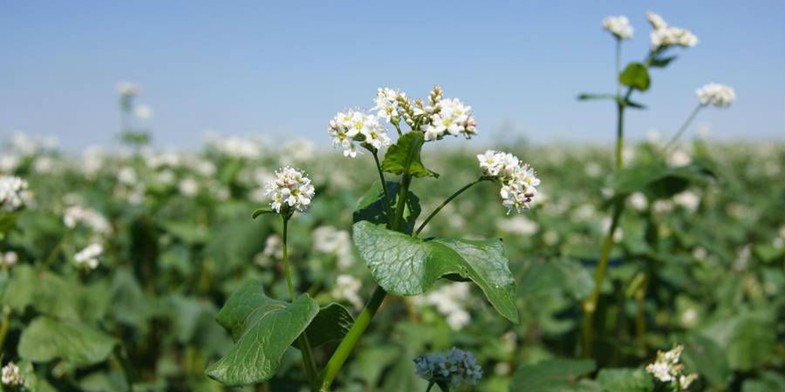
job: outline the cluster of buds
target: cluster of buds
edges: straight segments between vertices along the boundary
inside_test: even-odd
[[[537,192],[536,187],[541,183],[532,167],[526,163],[522,163],[519,158],[511,154],[492,150],[488,150],[483,154],[477,155],[480,166],[485,176],[502,183],[502,187],[500,191],[500,195],[502,199],[502,203],[508,210],[508,214],[514,210],[519,212],[530,207],[530,203]]]
[[[698,42],[698,38],[688,30],[683,28],[668,25],[661,16],[649,10],[646,15],[653,29],[650,35],[652,51],[664,50],[669,47],[676,46],[680,46],[685,48],[695,46]]]
[[[19,259],[17,253],[12,251],[4,252],[0,252],[0,269],[7,269],[13,267],[17,263]]]
[[[682,345],[678,345],[671,350],[666,352],[658,351],[656,361],[646,366],[645,370],[658,380],[665,383],[670,383],[679,390],[685,390],[698,378],[697,374],[683,375],[684,365],[680,364],[680,357],[684,348]]]
[[[303,172],[290,167],[284,167],[275,172],[275,176],[267,185],[265,191],[266,196],[273,200],[270,205],[273,210],[277,213],[288,214],[295,211],[304,212],[309,208],[312,199],[315,193],[315,189],[309,178],[305,176]]]
[[[0,176],[0,211],[11,213],[22,209],[27,203],[31,197],[28,191],[28,183],[24,180],[15,176]]]
[[[632,39],[634,30],[629,21],[627,17],[623,16],[608,16],[603,20],[602,25],[603,29],[604,29],[613,35],[617,39],[619,40]]]
[[[702,106],[712,105],[721,108],[730,106],[735,99],[735,93],[734,89],[726,85],[711,83],[696,90],[696,93]]]
[[[63,218],[63,223],[70,229],[76,228],[79,224],[83,224],[98,234],[110,234],[112,230],[110,223],[101,213],[93,209],[77,205],[66,208]]]
[[[482,370],[473,354],[453,347],[447,354],[429,354],[418,357],[414,360],[416,368],[416,374],[420,377],[432,383],[457,387],[463,384],[474,385],[482,378]]]
[[[345,112],[339,113],[330,121],[328,130],[333,139],[333,146],[344,148],[344,156],[353,158],[357,156],[356,142],[363,147],[372,151],[376,151],[391,144],[391,140],[388,136],[386,131],[379,121],[379,117],[373,114],[364,113],[359,111],[350,110]]]
[[[1,381],[3,386],[8,387],[14,388],[18,387],[23,386],[25,381],[23,376],[21,375],[19,367],[12,362],[8,362],[2,369],[0,372],[2,373],[0,381]]]

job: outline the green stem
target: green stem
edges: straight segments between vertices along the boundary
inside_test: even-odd
[[[602,245],[600,257],[595,271],[594,286],[590,296],[583,303],[584,317],[583,322],[584,356],[589,357],[591,353],[593,341],[593,321],[601,289],[614,241],[614,236],[624,205],[624,200],[620,200],[615,203],[610,227]]]
[[[3,317],[1,322],[0,320],[0,349],[4,353],[3,346],[9,329],[10,323],[10,313],[4,311]]]
[[[375,150],[373,150],[372,153],[381,182],[384,194],[385,202],[387,207],[386,209],[388,217],[390,216],[390,200],[387,186],[378,156],[378,152]]]
[[[302,355],[306,373],[306,376],[315,391],[318,380],[318,371],[307,335],[304,332],[297,340]],[[288,221],[290,216],[287,212],[281,215],[283,222],[283,260],[287,284],[289,294],[291,303],[295,300],[295,294],[292,283],[290,268],[288,257]]]
[[[60,254],[70,232],[69,228],[60,240],[51,251],[45,260],[42,266],[44,268],[49,268],[59,254]]]
[[[393,223],[392,228],[397,231],[400,231],[402,226],[403,216],[406,205],[406,201],[409,187],[411,183],[411,175],[404,173],[402,176],[401,185],[399,191],[397,203],[395,213],[396,211],[396,217]]]
[[[645,297],[648,286],[648,272],[646,272],[643,283],[638,289],[635,294],[635,298],[637,307],[636,314],[636,337],[639,353],[645,353],[646,344],[645,339],[646,335],[645,304]]]
[[[616,42],[615,70],[616,88],[616,95],[619,96],[621,92],[621,84],[619,80],[621,61],[621,48],[622,40],[617,37]]]
[[[481,177],[476,180],[464,186],[454,193],[438,206],[419,226],[414,233],[415,238],[419,234],[430,221],[433,218],[449,203],[458,196],[473,186],[483,181],[489,179],[486,177]]]
[[[295,300],[295,295],[292,283],[289,263],[288,256],[287,238],[288,234],[288,218],[287,214],[282,214],[283,228],[283,249],[282,253],[283,259],[284,269],[288,290],[289,295],[292,302]]]
[[[324,378],[320,390],[323,392],[329,391],[331,385],[343,365],[353,350],[359,339],[367,328],[376,313],[383,302],[386,295],[386,291],[380,287],[377,287],[366,305],[357,318],[354,323],[329,360],[324,371]]]
[[[663,153],[666,153],[676,142],[682,135],[686,130],[692,122],[698,113],[704,106],[699,103],[693,110],[690,114],[677,132],[669,141],[663,148]]]
[[[430,392],[432,388],[435,384],[434,382],[430,382],[425,392]]]
[[[386,297],[387,292],[382,288],[377,286],[369,300],[358,316],[354,323],[329,360],[323,372],[324,376],[320,391],[327,392],[350,354],[365,331]],[[401,224],[406,203],[406,199],[411,181],[411,176],[407,174],[403,174],[399,192],[395,219],[392,228],[397,231],[401,231]]]

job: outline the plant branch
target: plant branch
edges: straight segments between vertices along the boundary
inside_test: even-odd
[[[704,106],[699,103],[693,110],[690,114],[677,132],[665,145],[662,149],[663,153],[668,153],[669,149],[673,147],[678,139],[679,139],[689,126],[692,122],[698,113]]]
[[[414,233],[415,238],[419,234],[430,221],[433,218],[449,203],[458,196],[473,186],[481,182],[490,179],[483,176],[459,189],[438,206],[419,226]]]

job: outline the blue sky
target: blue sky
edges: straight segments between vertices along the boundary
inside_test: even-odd
[[[708,82],[726,83],[736,88],[737,102],[728,110],[703,110],[690,132],[693,136],[700,125],[709,125],[712,138],[785,141],[785,4],[782,0],[758,1],[697,0],[689,1],[543,1],[463,2],[454,1],[392,2],[129,1],[79,1],[69,2],[0,0],[0,136],[19,129],[33,135],[56,135],[66,149],[79,149],[91,144],[111,145],[120,129],[114,85],[124,79],[144,87],[138,102],[149,104],[156,112],[150,124],[158,146],[198,147],[206,129],[235,135],[266,134],[277,140],[301,137],[327,144],[326,123],[337,111],[352,107],[370,107],[377,86],[399,87],[411,96],[425,96],[434,83],[444,87],[446,97],[458,97],[473,107],[483,141],[526,139],[537,142],[610,143],[614,135],[614,108],[607,102],[580,103],[574,99],[579,92],[612,92],[614,40],[599,27],[606,15],[628,15],[635,29],[634,40],[625,42],[623,58],[628,61],[642,58],[647,50],[649,27],[643,15],[648,8],[660,13],[669,23],[690,29],[701,39],[697,47],[679,52],[679,59],[666,71],[654,71],[652,89],[636,99],[650,106],[649,110],[629,113],[628,135],[641,139],[654,128],[666,135],[673,133],[696,104],[695,89]]]

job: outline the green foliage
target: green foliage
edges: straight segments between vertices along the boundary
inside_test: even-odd
[[[382,169],[386,172],[402,175],[405,174],[414,177],[424,177],[429,176],[438,178],[438,174],[425,168],[421,160],[421,152],[424,142],[424,136],[422,132],[412,131],[401,136],[395,144],[390,146],[381,165]]]
[[[339,340],[343,338],[349,330],[354,322],[354,319],[349,311],[344,307],[337,303],[333,303],[321,308],[316,316],[307,327],[305,333],[308,337],[311,346],[315,348],[330,342]]]
[[[603,390],[611,392],[615,391],[636,392],[650,392],[654,390],[654,384],[651,376],[642,369],[601,369],[597,376],[597,382],[602,386]]]
[[[595,384],[579,378],[597,369],[594,360],[552,359],[532,364],[524,364],[516,370],[509,392],[522,391],[559,392],[577,392],[602,391]]]
[[[319,306],[307,295],[302,295],[291,303],[272,299],[266,296],[259,282],[249,281],[232,295],[218,314],[217,320],[231,335],[236,344],[226,355],[208,367],[207,373],[210,377],[230,386],[237,386],[266,381],[273,377],[278,370],[283,354],[288,348],[306,329],[319,312]]]
[[[519,320],[515,304],[515,284],[509,269],[503,247],[500,241],[477,241],[446,239],[423,240],[386,229],[368,222],[362,221],[353,225],[354,241],[360,253],[378,284],[390,293],[404,296],[419,295],[430,289],[438,278],[452,274],[470,279],[481,288],[489,301],[499,313],[516,324]]]
[[[651,82],[647,67],[641,63],[634,62],[627,65],[627,66],[619,76],[619,81],[622,85],[627,86],[642,92],[646,91],[650,88]]]
[[[47,362],[57,358],[78,366],[91,365],[102,361],[108,358],[117,342],[114,338],[87,324],[73,321],[55,320],[49,317],[41,316],[32,321],[22,334],[19,343],[19,353],[21,357],[32,362]]]

